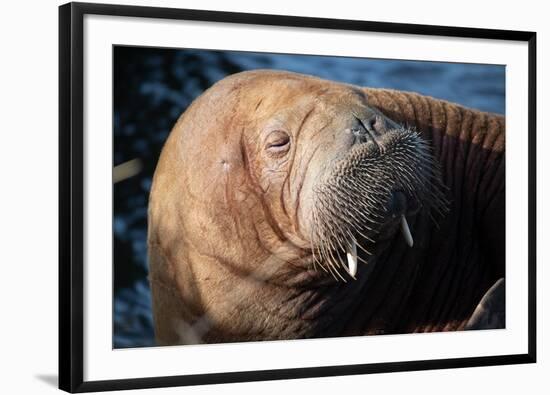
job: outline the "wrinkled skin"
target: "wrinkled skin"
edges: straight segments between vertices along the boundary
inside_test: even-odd
[[[179,119],[164,147],[154,177],[149,206],[148,252],[156,336],[158,344],[170,344],[301,338],[464,329],[482,297],[504,273],[504,118],[414,94],[361,88],[290,73],[257,71],[237,74],[220,81],[198,98]],[[357,144],[366,143],[354,132],[371,127],[379,146],[400,125],[417,130],[430,145],[430,150],[441,169],[442,192],[449,204],[442,215],[412,207],[424,203],[408,201],[398,214],[405,214],[414,237],[414,247],[407,247],[391,209],[369,247],[371,255],[359,250],[360,263],[354,280],[344,269],[337,275],[321,265],[313,265],[315,248],[313,212],[317,203],[316,194],[320,184]]]

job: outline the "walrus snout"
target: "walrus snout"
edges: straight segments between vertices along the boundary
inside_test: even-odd
[[[443,210],[445,201],[441,191],[439,174],[428,144],[417,132],[403,127],[393,128],[383,123],[384,119],[372,116],[370,125],[365,124],[365,118],[356,117],[364,130],[360,136],[363,141],[353,145],[334,162],[330,166],[314,188],[314,202],[312,212],[312,238],[315,249],[314,254],[320,266],[324,264],[326,269],[341,278],[337,271],[344,266],[353,279],[357,272],[358,260],[369,261],[369,257],[357,253],[362,249],[368,255],[373,255],[377,241],[386,240],[400,229],[406,243],[409,247],[413,247],[414,239],[406,217],[415,214],[421,209],[439,211]],[[346,261],[340,257],[345,251]],[[347,261],[347,267],[342,263]]]

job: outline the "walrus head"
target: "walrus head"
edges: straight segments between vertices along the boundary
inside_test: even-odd
[[[208,315],[208,329],[200,338],[212,341],[265,338],[301,337],[311,333],[312,324],[294,323],[257,325],[258,315],[277,305],[277,315],[305,317],[307,308],[284,302],[294,294],[295,302],[307,299],[302,290],[368,276],[374,262],[384,250],[413,245],[414,233],[408,220],[419,214],[429,217],[444,210],[445,202],[437,164],[427,143],[419,133],[395,122],[368,104],[368,95],[356,87],[290,73],[256,71],[238,74],[222,80],[197,99],[177,123],[164,149],[156,171],[150,200],[149,223],[149,262],[156,308],[157,334],[165,342],[176,342],[165,327],[158,316],[182,316],[186,324]],[[174,289],[179,299],[170,303],[154,285],[155,280]]]
[[[422,209],[441,211],[445,201],[441,194],[437,167],[428,145],[418,133],[395,123],[367,104],[368,99],[364,93],[354,87],[287,73],[246,73],[244,80],[242,75],[231,80],[238,105],[254,111],[239,112],[238,125],[224,131],[241,135],[232,156],[227,155],[219,157],[220,168],[236,173],[235,165],[242,166],[252,195],[257,198],[262,210],[256,219],[266,221],[258,241],[284,260],[323,270],[344,281],[346,277],[342,269],[355,278],[359,261],[368,263],[374,260],[377,241],[388,240],[400,229],[408,245],[412,247],[413,241],[407,218]],[[224,191],[227,206],[234,209],[239,198]],[[245,209],[247,217],[253,212]],[[310,260],[303,254],[310,254]]]

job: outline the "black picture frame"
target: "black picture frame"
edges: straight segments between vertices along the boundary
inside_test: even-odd
[[[69,3],[59,7],[59,389],[71,392],[83,392],[255,381],[405,371],[529,363],[536,362],[536,115],[536,33],[532,32],[373,22],[361,21],[197,10],[81,3]],[[83,381],[83,235],[84,231],[83,210],[83,152],[84,148],[83,121],[83,19],[86,14],[196,21],[330,29],[484,39],[520,41],[528,43],[528,174],[528,228],[529,232],[528,253],[528,352],[523,354],[382,363],[208,374],[140,378],[100,381]]]

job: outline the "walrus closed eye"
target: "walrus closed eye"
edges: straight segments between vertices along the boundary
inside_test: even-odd
[[[156,340],[160,344],[265,340],[469,329],[478,329],[489,321],[492,327],[503,327],[503,292],[491,287],[497,282],[503,290],[504,262],[504,118],[415,94],[357,87],[286,72],[256,71],[237,74],[218,82],[194,102],[179,119],[165,145],[154,176],[149,205],[148,251]]]

